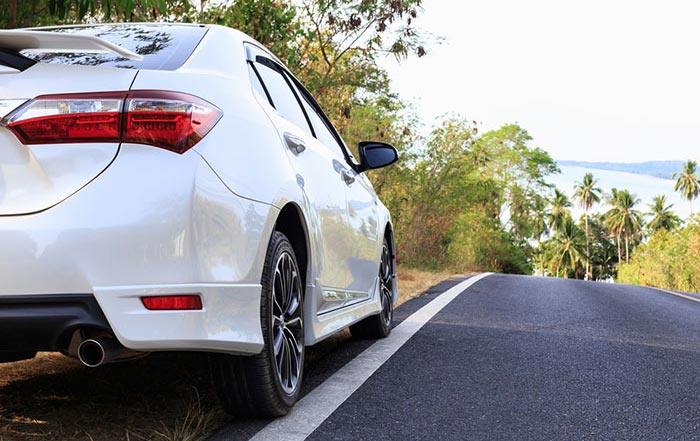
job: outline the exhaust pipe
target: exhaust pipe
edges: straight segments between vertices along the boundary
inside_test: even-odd
[[[110,362],[136,358],[147,355],[146,353],[133,351],[122,346],[115,338],[103,337],[97,337],[84,340],[79,344],[77,352],[78,358],[86,367],[94,368]]]

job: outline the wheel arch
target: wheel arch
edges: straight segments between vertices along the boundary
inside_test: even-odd
[[[392,259],[396,260],[396,251],[397,251],[395,242],[393,225],[388,221],[384,230],[384,237],[388,241],[391,253]],[[396,269],[396,267],[393,268]]]
[[[384,233],[384,237],[388,242],[390,251],[393,270],[393,277],[394,281],[393,286],[393,301],[395,307],[398,303],[399,295],[398,283],[397,268],[397,260],[396,256],[397,252],[396,244],[394,234],[394,230],[391,221],[388,221],[385,227]]]
[[[311,264],[310,257],[310,245],[308,228],[301,208],[293,202],[288,202],[282,209],[279,214],[275,223],[274,230],[284,234],[290,241],[295,254],[297,258],[297,262],[300,267],[301,276],[305,291],[309,281]]]

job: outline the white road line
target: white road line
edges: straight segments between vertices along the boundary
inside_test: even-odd
[[[393,329],[389,337],[376,342],[298,402],[289,414],[270,423],[253,437],[250,441],[303,441],[317,428],[370,377],[380,367],[434,316],[461,293],[478,281],[488,276],[491,273],[484,273],[468,279],[441,294],[409,317]]]
[[[697,302],[700,302],[700,299],[686,295],[668,290],[659,288],[653,288],[653,289],[667,293],[676,296],[680,297]]]

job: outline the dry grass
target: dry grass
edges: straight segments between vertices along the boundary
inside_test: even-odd
[[[40,440],[193,440],[204,439],[207,433],[226,422],[226,417],[220,409],[209,378],[205,357],[201,354],[191,353],[170,354],[162,353],[132,362],[116,363],[96,369],[83,368],[78,362],[58,354],[40,354],[33,360],[0,365],[0,438],[4,441],[33,439]]]
[[[419,295],[432,286],[446,279],[465,276],[462,274],[457,274],[450,272],[432,272],[398,266],[397,270],[397,274],[399,282],[399,305]]]
[[[31,440],[151,440],[194,441],[201,440],[227,422],[227,416],[221,411],[208,375],[205,356],[195,353],[155,354],[140,360],[112,364],[96,369],[86,369],[76,361],[59,354],[39,353],[35,359],[13,363],[0,364],[0,441]],[[400,304],[454,274],[427,272],[413,269],[399,268]],[[350,337],[346,331],[310,349],[306,361],[313,363],[335,349]]]

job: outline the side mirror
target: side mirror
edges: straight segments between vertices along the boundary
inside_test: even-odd
[[[388,144],[379,142],[364,141],[359,143],[360,166],[359,167],[359,173],[369,170],[376,169],[388,166],[398,161],[399,155],[395,147]]]

